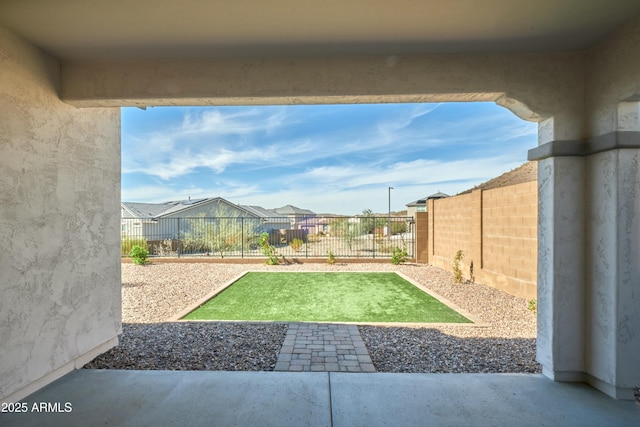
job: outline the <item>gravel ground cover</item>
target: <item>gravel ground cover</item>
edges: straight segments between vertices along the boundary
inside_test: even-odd
[[[286,324],[236,324],[232,323],[194,322],[184,323],[170,322],[168,323],[124,324],[119,346],[93,360],[84,368],[111,369],[159,370],[214,370],[237,371],[270,371],[275,367],[277,356],[285,337],[287,328]]]
[[[528,301],[477,283],[454,284],[451,273],[431,266],[378,264],[297,264],[274,266],[255,264],[208,264],[204,263],[182,264],[158,263],[143,267],[122,263],[123,332],[120,345],[89,363],[86,367],[120,369],[196,369],[229,370],[272,370],[286,330],[286,324],[166,322],[172,317],[192,306],[213,291],[245,271],[399,271],[417,283],[454,303],[485,323],[487,327],[461,326],[431,326],[422,328],[367,326],[358,326],[377,371],[385,372],[541,372],[535,359],[536,315],[527,309]]]

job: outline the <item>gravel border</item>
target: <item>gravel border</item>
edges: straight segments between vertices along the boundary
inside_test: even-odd
[[[358,326],[376,368],[380,372],[485,372],[538,373],[541,366],[535,362],[536,315],[527,309],[528,301],[477,283],[454,284],[451,273],[435,267],[422,265],[360,264],[298,264],[271,266],[254,264],[158,263],[143,267],[122,263],[122,281],[123,332],[119,346],[100,356],[85,366],[89,368],[116,369],[260,370],[272,370],[287,329],[285,324],[272,323],[214,322],[165,322],[245,271],[399,271],[422,286],[442,296],[486,323],[487,327],[446,326],[407,327]]]
[[[119,346],[99,356],[84,366],[84,368],[99,369],[165,370],[214,370],[237,371],[271,371],[275,367],[278,353],[283,343],[287,328],[287,324],[269,324],[192,322],[141,324],[129,323],[124,324]]]

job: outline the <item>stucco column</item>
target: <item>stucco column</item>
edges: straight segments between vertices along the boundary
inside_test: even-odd
[[[617,130],[580,141],[558,141],[545,144],[529,152],[530,159],[539,160],[538,325],[537,357],[543,368],[543,374],[557,381],[586,381],[614,398],[633,399],[633,388],[640,386],[640,365],[637,358],[640,353],[640,303],[640,103],[624,102],[619,105]]]
[[[538,168],[539,215],[538,236],[538,324],[537,359],[542,365],[544,375],[557,381],[581,381],[584,377],[584,236],[584,159],[580,157],[550,157],[540,160]]]
[[[588,213],[586,224],[587,306],[586,368],[591,383],[609,395],[619,398],[633,399],[633,388],[640,386],[640,182],[640,104],[636,102],[622,102],[618,108],[617,131],[604,134],[590,140],[592,147],[599,150],[587,157],[588,174],[587,185],[589,196],[587,207]]]
[[[589,192],[588,215],[586,224],[587,290],[587,313],[586,368],[591,383],[613,397],[633,399],[632,389],[640,384],[640,217],[640,149],[616,149],[590,156],[587,161],[590,174],[586,184]]]

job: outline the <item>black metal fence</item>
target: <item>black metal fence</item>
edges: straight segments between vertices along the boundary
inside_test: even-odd
[[[264,257],[260,245],[260,237],[263,232],[269,234],[269,243],[275,247],[279,255],[289,258],[327,258],[330,253],[339,258],[390,258],[394,248],[405,249],[410,258],[414,258],[414,222],[412,217],[336,217],[325,217],[273,218],[262,219],[247,217],[210,217],[146,219],[122,218],[122,256],[128,256],[133,246],[137,245],[148,249],[151,256],[165,257],[198,256],[247,258],[252,257]]]

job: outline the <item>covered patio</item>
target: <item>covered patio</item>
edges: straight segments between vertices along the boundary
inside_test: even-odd
[[[374,3],[367,1],[301,3],[297,1],[180,2],[151,0],[90,2],[33,0],[0,3],[0,228],[3,250],[0,256],[0,402],[65,400],[80,392],[65,425],[88,411],[105,415],[100,421],[117,424],[120,412],[153,420],[171,420],[168,411],[183,412],[178,401],[203,414],[215,407],[204,391],[239,389],[218,401],[220,414],[238,415],[238,407],[248,412],[237,424],[252,423],[261,412],[273,424],[291,401],[300,401],[308,424],[342,424],[374,417],[371,423],[436,418],[434,423],[453,424],[462,419],[498,424],[495,417],[518,417],[518,424],[573,423],[573,415],[595,425],[599,416],[618,417],[621,425],[639,417],[633,389],[640,386],[640,184],[640,4],[637,0],[441,1],[432,0]],[[538,322],[537,355],[544,376],[441,375],[332,374],[286,377],[279,373],[71,372],[116,344],[121,330],[120,258],[120,106],[310,104],[454,101],[498,103],[523,119],[538,122],[539,146],[529,151],[529,159],[538,161]],[[126,404],[119,397],[125,390],[149,396]],[[0,414],[0,423],[15,422],[17,415]],[[273,386],[282,400],[264,391]],[[473,404],[473,397],[485,399],[480,407]],[[28,414],[38,424],[40,414]]]
[[[23,400],[30,409],[43,403],[58,403],[59,412],[37,412],[1,414],[2,426],[69,426],[106,425],[139,427],[144,426],[317,426],[461,426],[566,426],[571,425],[621,427],[636,425],[640,419],[640,406],[634,402],[615,400],[584,384],[552,382],[540,375],[532,374],[405,374],[319,372],[315,373],[199,371],[134,371],[76,370]]]

